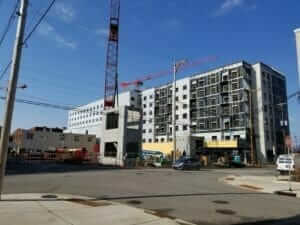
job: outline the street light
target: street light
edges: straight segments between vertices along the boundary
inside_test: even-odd
[[[29,87],[25,84],[18,86],[15,88],[22,89],[23,89],[23,90]],[[1,90],[5,90],[8,91],[8,88],[6,87],[0,87]]]
[[[284,120],[284,117],[283,108],[286,104],[287,106],[287,102],[283,102],[276,105],[279,106],[281,110],[281,119],[280,124],[282,128],[283,140],[284,152],[287,148],[288,155],[290,160],[292,158],[291,155],[291,150],[289,146],[286,146],[286,138],[285,127],[288,126],[287,120]],[[291,172],[292,160],[289,162],[291,162],[288,169],[289,169],[289,177],[288,181],[289,187],[289,191],[293,192],[291,182]]]
[[[284,152],[286,152],[285,137],[286,137],[285,128],[283,127],[287,126],[287,120],[284,120],[284,116],[283,107],[288,104],[285,102],[283,102],[276,105],[279,106],[281,111],[281,117],[280,126],[282,127],[283,143],[283,148]]]

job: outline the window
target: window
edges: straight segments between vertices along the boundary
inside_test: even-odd
[[[146,131],[147,130],[143,129],[143,133],[146,133]]]
[[[148,139],[148,142],[151,143],[152,143],[152,139]]]
[[[148,132],[151,133],[152,133],[152,129],[149,129]]]
[[[216,94],[217,92],[217,87],[216,86],[212,86],[211,89],[211,94]]]
[[[147,96],[143,96],[145,97],[142,99],[147,100]]]
[[[187,104],[183,104],[183,109],[185,109],[189,106]]]
[[[177,121],[179,119],[179,115],[177,115],[175,117]]]
[[[143,120],[143,124],[146,124],[146,120]]]
[[[119,143],[115,142],[107,142],[109,143],[105,143],[105,147],[104,156],[107,157],[113,157],[113,158],[117,157],[117,144]]]
[[[92,142],[93,138],[94,137],[88,136],[88,142]]]
[[[164,142],[164,138],[160,138],[162,139],[159,141]]]
[[[230,136],[225,136],[225,140],[230,140]]]
[[[268,106],[266,105],[264,105],[264,110],[267,114],[268,110]]]
[[[232,108],[233,113],[235,113],[235,114],[239,113],[239,105],[233,105]]]
[[[152,99],[153,97],[153,95],[150,95],[149,98]]]
[[[179,97],[177,95],[175,99],[177,101],[179,101]]]
[[[143,104],[143,108],[146,108],[148,106],[145,104]]]
[[[157,139],[155,139],[156,144],[159,140]]]
[[[152,115],[153,114],[152,111],[149,111],[149,115]]]
[[[179,89],[178,88],[177,86],[175,90],[176,90],[176,91],[177,93]]]
[[[234,95],[232,95],[232,101],[234,101],[234,102],[239,100],[239,96],[236,94]]]
[[[60,141],[64,141],[65,139],[65,137],[62,133],[60,136]]]
[[[135,98],[133,97],[131,97],[131,101],[135,101]]]
[[[184,85],[183,88],[183,90],[186,90],[187,89],[187,85]]]
[[[150,102],[149,107],[152,107],[154,105],[151,103]]]
[[[179,129],[179,127],[177,126],[175,126],[175,130],[178,131]]]
[[[74,136],[74,142],[79,142],[79,136]]]
[[[34,134],[32,133],[28,133],[27,132],[26,137],[28,140],[33,140]]]
[[[267,100],[267,93],[264,92],[264,99]]]
[[[188,129],[187,125],[183,125],[183,129],[184,131]]]
[[[239,89],[239,83],[235,82],[233,83],[232,84],[232,90],[234,90]]]
[[[239,140],[240,139],[240,135],[234,135],[234,140]]]
[[[146,112],[143,112],[144,117],[146,114]]]
[[[187,113],[184,113],[182,117],[184,118],[182,119],[187,119]]]
[[[212,139],[214,141],[218,140],[217,139],[217,136],[212,136],[211,140]]]
[[[176,104],[175,109],[178,110],[178,106]]]
[[[107,113],[106,124],[106,129],[114,129],[118,128],[119,118],[119,114],[117,113],[111,112],[113,113]]]
[[[146,141],[146,139],[143,139],[142,142],[145,143]]]
[[[184,100],[187,99],[187,95],[183,95],[183,98]]]

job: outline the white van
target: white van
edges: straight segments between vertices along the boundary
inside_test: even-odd
[[[300,168],[300,154],[293,154],[289,155],[287,154],[283,154],[278,156],[276,163],[277,167],[277,171],[279,171],[281,175],[282,174],[286,173],[289,171],[294,171],[296,167],[297,168]]]

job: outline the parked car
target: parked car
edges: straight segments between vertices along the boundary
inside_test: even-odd
[[[276,162],[277,167],[277,171],[279,171],[281,175],[282,174],[286,174],[290,171],[295,171],[296,168],[300,168],[300,154],[290,154],[292,155],[285,154],[281,154],[283,155],[279,155]]]
[[[182,157],[182,158],[178,160],[173,164],[173,168],[176,169],[181,170],[198,169],[202,168],[201,167],[201,161],[200,163],[199,159],[194,158]]]
[[[229,163],[229,167],[241,168],[246,166],[245,165],[245,164],[242,163],[241,158],[239,155],[236,155],[232,156],[232,157]]]

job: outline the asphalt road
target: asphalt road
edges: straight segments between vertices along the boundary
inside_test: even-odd
[[[4,188],[4,193],[64,193],[88,196],[100,199],[106,199],[121,202],[142,208],[156,210],[160,216],[177,217],[198,224],[205,225],[220,224],[224,225],[229,224],[253,224],[257,225],[278,224],[285,224],[295,225],[300,224],[300,199],[250,191],[230,186],[218,181],[218,179],[229,174],[248,174],[261,176],[274,174],[274,169],[239,169],[207,170],[203,169],[199,171],[176,171],[169,169],[122,170],[113,170],[107,169],[103,170],[50,173],[24,175],[11,175],[6,177]]]

